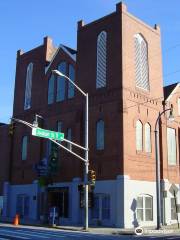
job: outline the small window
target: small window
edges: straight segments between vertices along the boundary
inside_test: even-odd
[[[103,196],[102,197],[102,219],[105,220],[109,220],[110,218],[110,195],[105,195]]]
[[[64,77],[58,76],[57,79],[57,91],[56,100],[57,102],[62,101],[65,99],[65,79]],[[61,73],[66,74],[66,62],[61,62],[58,67],[58,69]]]
[[[148,58],[148,48],[147,43],[141,34],[136,34],[134,37],[135,55],[135,71],[136,87],[138,87],[148,91],[150,90],[149,83],[149,77]]]
[[[97,122],[96,127],[96,149],[99,150],[104,150],[104,122],[105,121],[101,120]]]
[[[136,150],[138,151],[142,151],[143,147],[143,133],[142,129],[143,131],[143,126],[140,120],[139,119],[136,123]]]
[[[150,124],[146,123],[145,126],[145,152],[150,153],[151,151],[151,128]]]
[[[31,107],[31,97],[32,81],[33,65],[33,63],[31,63],[27,66],[26,79],[25,93],[24,106],[24,110],[30,109]]]
[[[98,35],[97,42],[97,61],[96,78],[96,89],[101,88],[106,86],[106,67],[107,69],[106,63],[107,59],[107,33],[104,31],[103,31]]]
[[[68,81],[68,97],[69,99],[74,97],[74,85]],[[69,77],[72,81],[73,83],[75,80],[75,69],[74,68],[70,63],[69,68]]]
[[[16,213],[20,215],[20,217],[27,217],[29,216],[30,200],[29,196],[25,194],[19,194],[17,195],[16,204]]]
[[[111,206],[111,196],[108,194],[94,194],[93,202],[92,215],[92,219],[101,220],[110,220],[111,218],[111,210],[110,212]]]
[[[22,139],[22,160],[26,160],[27,158],[27,149],[28,137],[26,136],[25,135]]]
[[[51,76],[48,83],[48,104],[52,104],[54,101],[54,91],[55,79],[54,75],[51,75]]]
[[[175,129],[171,128],[167,128],[167,142],[168,158],[168,164],[171,165],[176,165],[176,136]]]
[[[153,198],[151,196],[145,195],[141,195],[143,196],[138,196],[137,199],[137,207],[136,211],[137,213],[137,217],[138,221],[142,222],[145,221],[153,221]]]

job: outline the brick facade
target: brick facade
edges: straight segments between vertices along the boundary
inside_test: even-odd
[[[84,113],[85,101],[76,91],[73,99],[67,99],[67,83],[66,81],[65,101],[48,104],[47,98],[48,94],[48,82],[51,75],[51,70],[57,69],[59,63],[63,61],[74,66],[75,70],[75,81],[84,91],[89,93],[89,129],[90,169],[96,170],[97,180],[97,186],[96,193],[101,193],[100,184],[104,182],[108,182],[106,191],[124,191],[122,196],[118,193],[112,197],[119,210],[118,214],[124,216],[124,220],[118,218],[110,223],[119,226],[128,226],[132,225],[126,217],[126,194],[131,199],[130,193],[125,192],[125,185],[130,186],[134,182],[138,184],[144,184],[142,188],[147,184],[152,190],[150,194],[154,195],[154,184],[156,177],[154,130],[157,117],[165,108],[173,104],[176,121],[170,124],[167,120],[167,113],[161,117],[160,140],[161,180],[167,180],[171,183],[179,184],[179,125],[178,100],[180,96],[180,90],[176,88],[176,93],[169,99],[164,97],[163,88],[161,42],[161,35],[159,26],[150,27],[127,12],[125,4],[119,3],[116,7],[116,11],[111,14],[86,25],[83,21],[78,21],[77,40],[77,52],[64,46],[54,47],[50,38],[46,37],[42,45],[25,53],[17,51],[17,60],[13,116],[32,123],[36,113],[44,117],[42,128],[56,130],[58,121],[63,122],[62,131],[66,135],[68,127],[72,129],[72,141],[84,146]],[[46,157],[47,147],[47,140],[31,136],[31,130],[20,124],[16,123],[13,139],[11,160],[12,164],[10,184],[13,186],[31,184],[38,178],[33,166]],[[135,76],[135,63],[134,36],[137,32],[141,34],[147,42],[148,50],[148,63],[150,91],[146,91],[136,87]],[[71,183],[77,179],[83,180],[83,163],[62,149],[59,152],[59,171],[53,180],[55,184]],[[96,89],[97,43],[97,36],[102,31],[107,31],[107,82],[105,88]],[[176,129],[177,151],[177,162],[175,166],[169,166],[167,158],[167,126]],[[27,66],[30,62],[34,63],[32,85],[32,105],[30,109],[24,111],[24,100],[26,72]],[[96,122],[101,119],[105,122],[105,148],[100,151],[96,149]],[[143,126],[143,151],[136,151],[136,123],[139,119]],[[145,152],[145,140],[144,129],[146,122],[151,126],[151,152]],[[26,161],[21,160],[22,137],[28,135],[28,152]],[[80,150],[76,150],[78,154],[83,154]],[[116,184],[114,188],[110,188],[111,184]],[[118,206],[121,201],[123,206]],[[111,215],[115,214],[115,209]]]

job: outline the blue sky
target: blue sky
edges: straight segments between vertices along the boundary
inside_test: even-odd
[[[115,11],[117,0],[53,0],[49,1],[41,0],[32,0],[28,1],[22,0],[1,0],[0,3],[0,122],[9,122],[9,119],[12,114],[15,75],[16,61],[16,50],[21,49],[27,51],[37,46],[42,44],[44,36],[51,36],[56,47],[61,43],[76,49],[76,39],[77,21],[81,19],[88,23],[108,14]],[[160,25],[162,35],[163,65],[164,83],[165,85],[180,81],[180,63],[179,59],[180,53],[180,16],[179,12],[180,6],[180,0],[174,0],[168,1],[160,0],[126,0],[123,2],[127,5],[128,11],[148,24],[152,26],[156,23]]]

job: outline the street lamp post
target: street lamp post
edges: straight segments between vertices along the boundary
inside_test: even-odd
[[[170,111],[169,120],[172,121],[174,120],[174,118],[172,114],[172,109],[173,111],[172,105],[171,108],[166,109],[162,112],[159,115],[156,121],[155,126],[155,150],[156,168],[156,191],[157,209],[157,229],[160,229],[162,225],[161,210],[161,194],[160,177],[160,166],[159,149],[159,143],[158,132],[157,127],[159,127],[159,121],[162,115],[163,114],[168,111]]]
[[[84,178],[85,190],[85,226],[85,230],[88,230],[88,180],[89,164],[88,153],[89,153],[88,144],[89,146],[88,139],[89,141],[88,123],[89,117],[88,113],[89,111],[88,106],[89,108],[88,97],[88,93],[86,93],[80,88],[68,77],[59,71],[57,70],[52,70],[52,73],[65,78],[66,79],[84,96],[85,96],[86,100],[85,111],[85,162],[84,160],[85,164]]]

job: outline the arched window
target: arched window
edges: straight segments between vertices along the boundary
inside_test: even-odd
[[[107,49],[107,33],[104,31],[103,31],[98,35],[97,42],[97,62],[96,79],[96,88],[101,88],[106,86],[106,73]]]
[[[74,88],[73,84],[68,81],[68,97],[69,99],[74,97]],[[69,67],[69,77],[74,83],[75,79],[75,70],[73,66],[73,65],[70,64]]]
[[[143,126],[140,120],[139,119],[136,123],[136,150],[138,151],[142,151],[143,145],[143,134],[142,129],[143,131]]]
[[[33,65],[33,63],[29,63],[28,67],[27,65],[26,79],[25,94],[24,109],[25,110],[30,109],[31,107],[31,95],[32,81]]]
[[[149,123],[146,123],[145,126],[145,152],[150,153],[151,151],[151,127]]]
[[[27,158],[27,149],[28,137],[27,136],[23,136],[22,141],[22,160],[26,160]]]
[[[54,101],[54,92],[55,78],[53,74],[52,74],[49,80],[48,85],[48,104],[52,104]]]
[[[145,90],[149,91],[150,87],[149,86],[149,78],[148,59],[148,48],[147,43],[144,39],[140,34],[136,34],[134,37],[135,51],[135,72],[136,86]]]
[[[139,195],[137,198],[137,207],[136,209],[137,219],[139,222],[148,221],[153,221],[153,197],[149,195]]]
[[[103,150],[104,148],[104,122],[103,120],[99,120],[96,125],[96,149],[99,150]]]
[[[168,164],[171,165],[176,165],[177,160],[176,149],[176,130],[172,128],[167,127],[167,144],[168,160]]]
[[[65,81],[64,77],[58,76],[57,79],[57,91],[56,100],[57,102],[62,101],[65,99]],[[58,69],[61,73],[66,74],[66,62],[61,62],[58,67]]]

